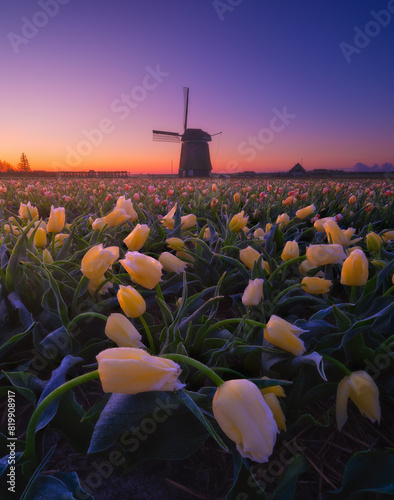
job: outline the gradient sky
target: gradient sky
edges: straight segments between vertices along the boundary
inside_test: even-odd
[[[394,0],[170,0],[17,0],[3,0],[0,7],[0,60],[2,64],[0,82],[0,158],[16,166],[23,151],[34,169],[56,170],[116,169],[137,173],[170,172],[173,163],[175,173],[179,164],[180,144],[152,142],[152,129],[183,132],[183,86],[190,86],[189,127],[201,128],[212,134],[222,132],[213,138],[210,148],[214,172],[287,170],[301,159],[305,168],[349,168],[359,162],[369,165],[394,163],[393,133],[394,129]],[[371,11],[382,12],[378,23]],[[52,15],[43,14],[44,6]]]

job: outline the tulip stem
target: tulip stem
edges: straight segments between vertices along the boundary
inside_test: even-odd
[[[35,448],[35,442],[36,428],[40,418],[46,408],[57,398],[72,388],[88,381],[99,378],[99,374],[98,370],[92,371],[70,380],[62,384],[44,398],[36,407],[30,419],[26,433],[24,458],[27,458],[26,471],[30,477],[37,464],[37,460]]]
[[[334,358],[326,354],[321,354],[324,359],[331,362],[343,370],[346,374],[346,375],[350,376],[352,372],[342,363]]]
[[[224,381],[220,376],[216,374],[213,370],[202,363],[194,359],[184,355],[178,354],[165,354],[161,356],[161,357],[173,360],[174,361],[188,364],[196,368],[202,372],[206,375],[218,386],[223,385]]]
[[[164,302],[165,302],[165,300],[160,286],[159,283],[158,283],[155,288],[156,288],[157,293],[159,298]]]
[[[355,303],[356,299],[357,287],[355,286],[351,286],[350,301],[351,304]]]
[[[142,315],[138,317],[139,318],[143,326],[147,336],[150,346],[151,351],[154,356],[155,353],[155,348],[152,335],[150,331],[149,327],[146,322]]]
[[[103,321],[107,321],[108,317],[99,313],[91,312],[86,312],[80,314],[76,316],[69,322],[68,326],[68,330],[71,331],[72,327],[80,320],[86,318],[93,318],[102,319]]]
[[[51,252],[52,256],[54,255],[55,247],[55,233],[53,232],[50,234],[52,235],[51,244]]]
[[[394,286],[393,286],[387,290],[382,296],[385,297],[383,296],[387,296],[394,292]]]

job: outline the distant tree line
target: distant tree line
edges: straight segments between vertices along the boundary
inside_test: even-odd
[[[9,162],[0,160],[0,172],[16,172],[20,171],[23,172],[27,172],[32,171],[30,167],[29,162],[25,153],[22,153],[20,160],[16,168],[12,166]]]

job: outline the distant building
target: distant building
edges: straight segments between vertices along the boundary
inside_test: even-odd
[[[288,175],[295,177],[301,177],[305,175],[306,174],[306,170],[304,169],[300,163],[298,163],[295,165],[289,170]]]

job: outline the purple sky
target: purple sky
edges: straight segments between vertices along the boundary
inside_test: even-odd
[[[179,164],[180,145],[152,142],[152,129],[183,132],[183,86],[190,86],[189,126],[223,135],[214,137],[210,147],[214,172],[287,170],[301,159],[305,168],[349,168],[359,162],[368,165],[394,163],[393,133],[394,129],[394,1],[322,0],[295,1],[227,0],[200,1],[180,0],[109,1],[105,0],[9,0],[2,3],[0,21],[0,57],[3,64],[0,82],[0,159],[16,165],[22,152],[26,153],[33,169],[124,169],[135,172],[169,172]]]

